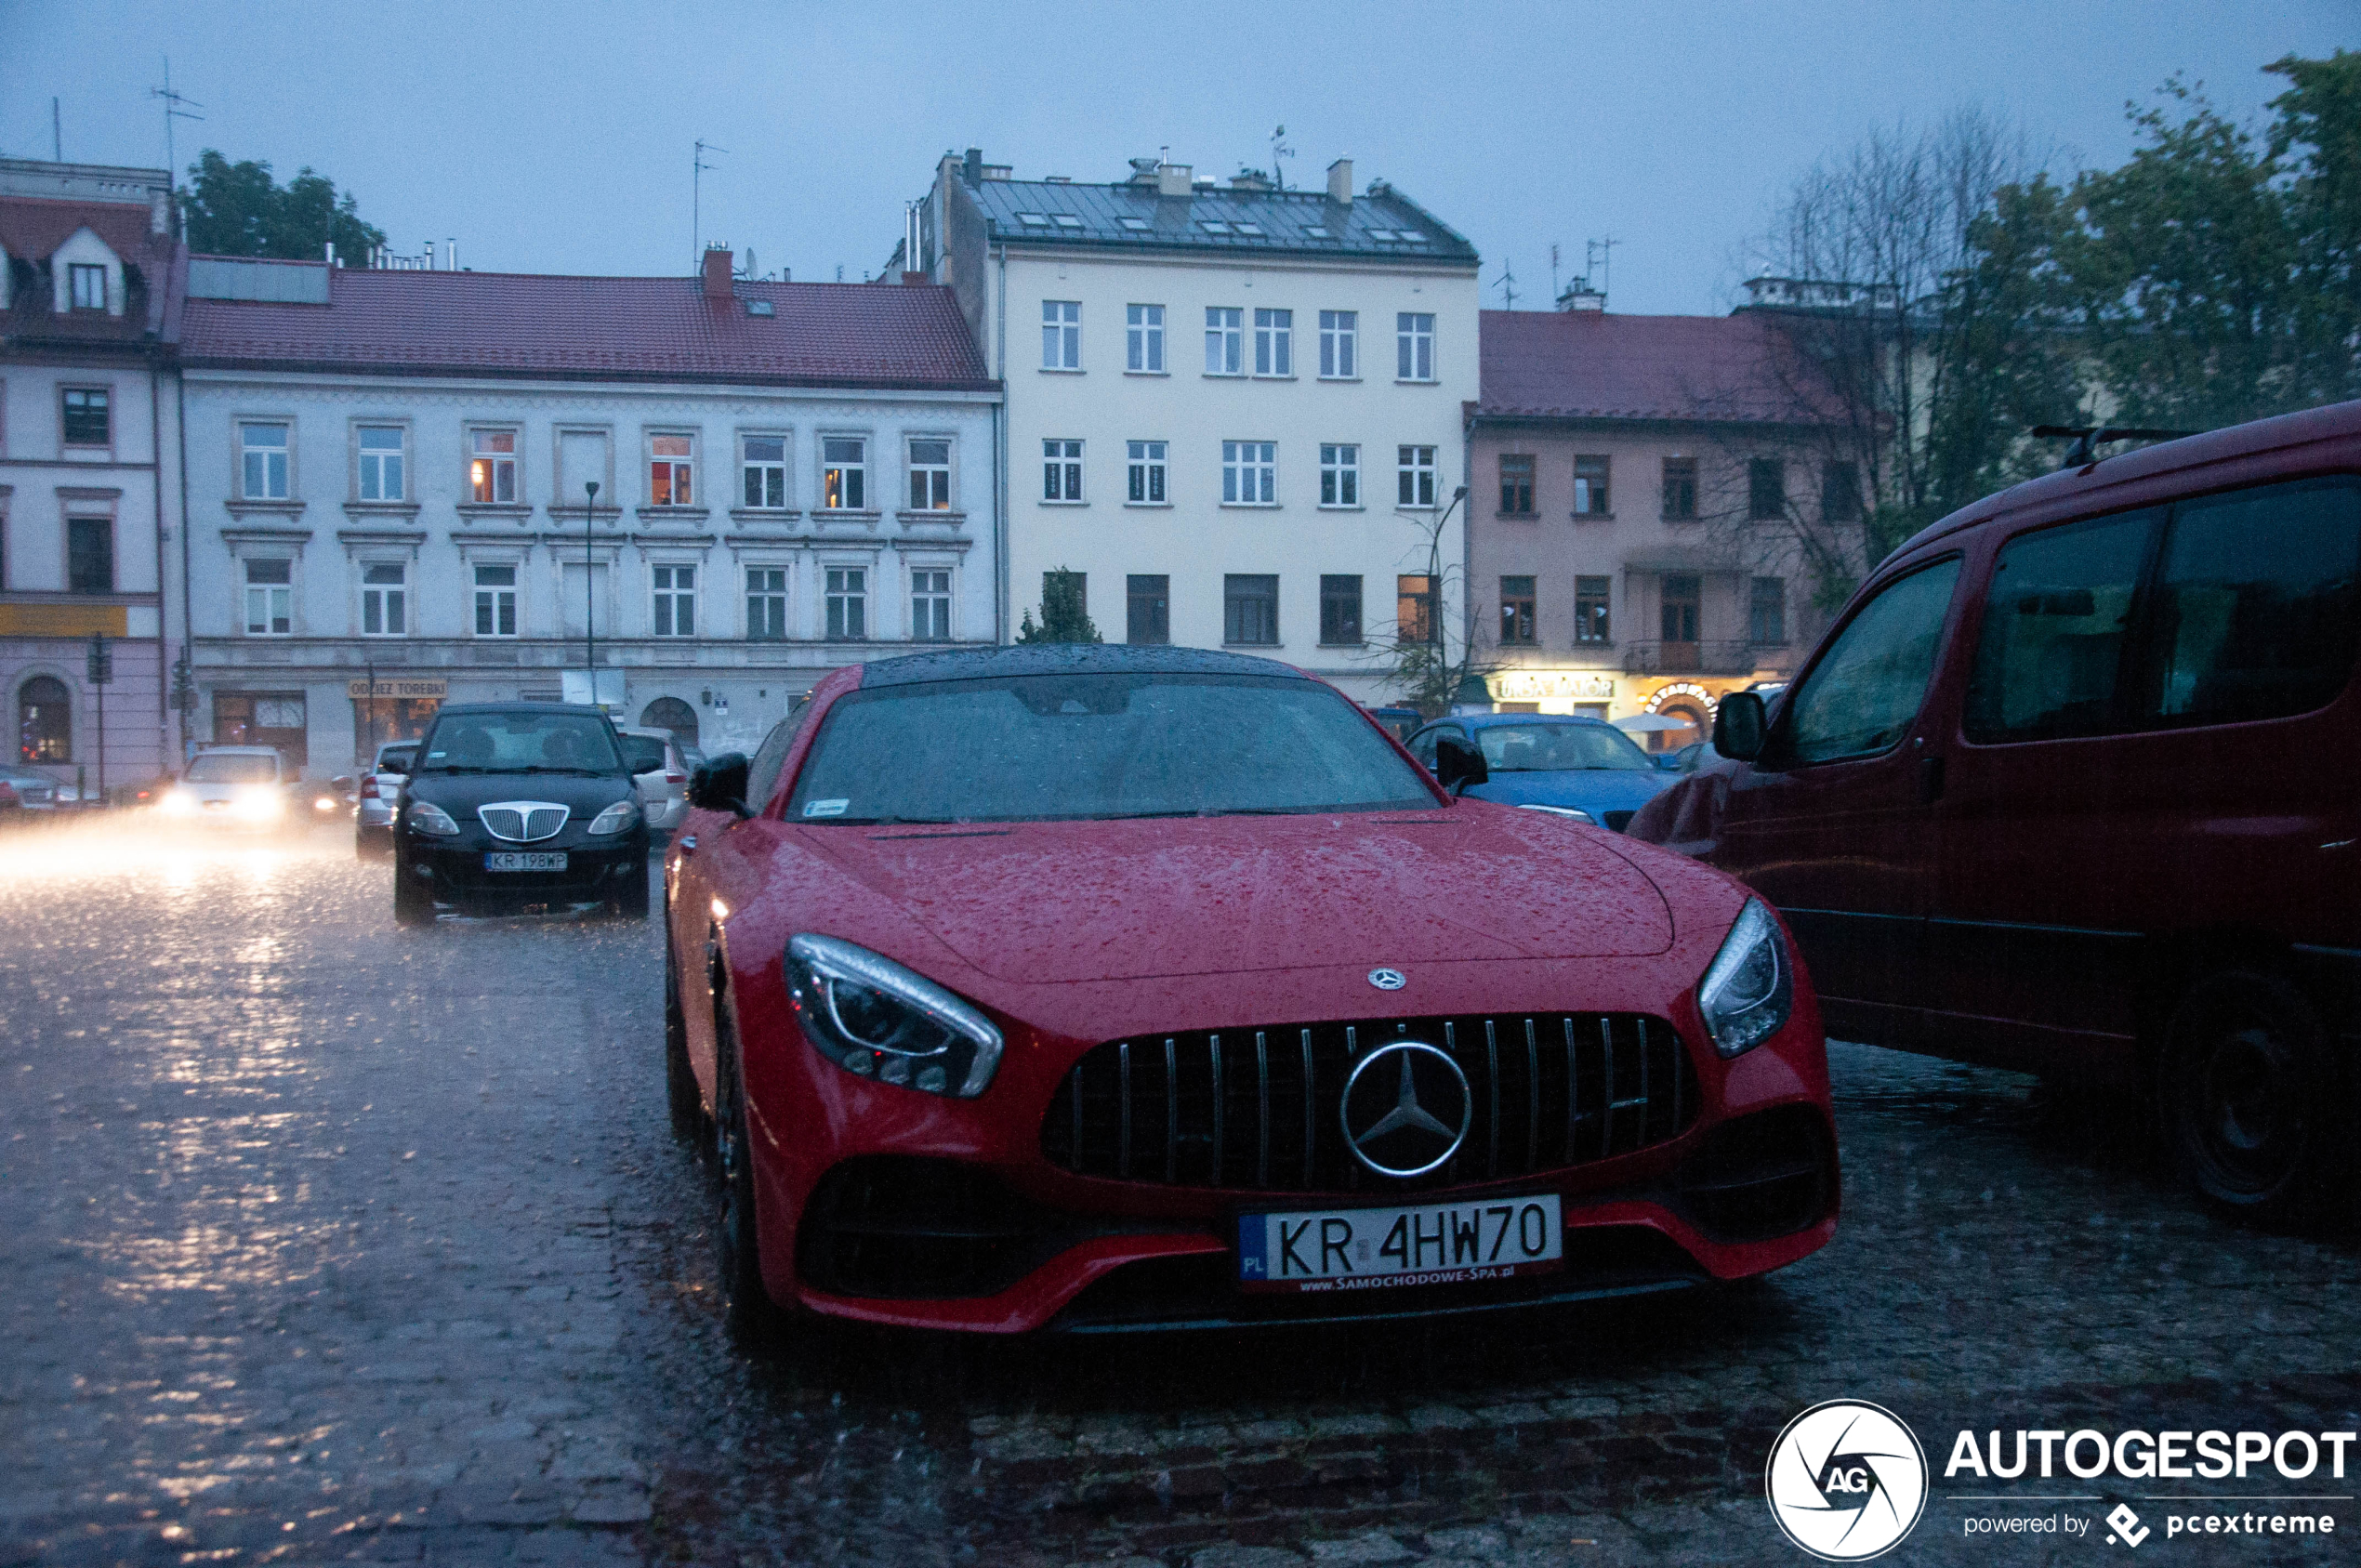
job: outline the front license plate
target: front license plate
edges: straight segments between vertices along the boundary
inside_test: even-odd
[[[568,867],[568,853],[561,851],[548,852],[487,852],[484,856],[484,869],[489,872],[563,871]]]
[[[1243,1215],[1239,1221],[1239,1283],[1248,1291],[1338,1291],[1499,1279],[1562,1267],[1563,1253],[1559,1194],[1551,1193],[1448,1205]]]

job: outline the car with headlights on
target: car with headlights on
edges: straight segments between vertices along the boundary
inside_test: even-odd
[[[266,832],[284,827],[294,815],[295,793],[300,784],[276,749],[265,746],[226,744],[203,748],[190,761],[178,780],[160,796],[154,809],[167,818],[218,828]]]
[[[1825,1245],[1837,1222],[1838,1168],[1818,1011],[1776,915],[1721,873],[1569,818],[1450,794],[1340,692],[1287,665],[1220,652],[1070,645],[925,653],[838,669],[749,758],[717,756],[692,781],[692,809],[666,856],[666,1073],[676,1132],[709,1141],[721,1177],[717,1232],[731,1320],[761,1335],[806,1312],[899,1325],[998,1333],[1200,1327],[1465,1312],[1683,1288],[1769,1272]]]
[[[585,705],[517,703],[442,706],[412,758],[381,758],[405,773],[394,833],[394,914],[401,925],[429,924],[441,913],[498,914],[600,907],[627,918],[644,918],[649,912],[648,837],[638,792],[613,726],[603,711]]]

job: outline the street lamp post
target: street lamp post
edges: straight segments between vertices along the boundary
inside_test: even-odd
[[[592,522],[596,495],[600,486],[594,481],[586,481],[585,542],[586,547],[586,665],[588,675],[592,705],[599,705],[595,659],[595,558],[592,535]]]

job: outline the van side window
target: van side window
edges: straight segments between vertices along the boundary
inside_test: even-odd
[[[799,729],[802,716],[811,710],[808,704],[798,715],[780,720],[770,731],[749,764],[746,804],[758,814],[762,811],[774,789],[785,758]]]
[[[1988,590],[1978,650],[1963,717],[1968,739],[1985,744],[2096,734],[2117,727],[2118,674],[2138,585],[2162,507],[2032,532],[2007,542],[1998,553]]]
[[[2286,717],[2324,706],[2341,692],[2353,674],[2361,626],[2361,486],[2332,479],[2273,485],[2187,502],[2176,507],[2157,577],[2143,727],[2223,723]]]
[[[1798,765],[1881,753],[1897,744],[1917,714],[1936,662],[1946,614],[1961,566],[1956,556],[1889,584],[1845,626],[1785,706],[1785,759]]]

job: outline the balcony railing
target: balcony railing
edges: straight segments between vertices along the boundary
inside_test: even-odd
[[[1736,675],[1751,673],[1757,663],[1752,644],[1743,640],[1658,640],[1629,641],[1625,648],[1624,671],[1628,674],[1680,674]]]

